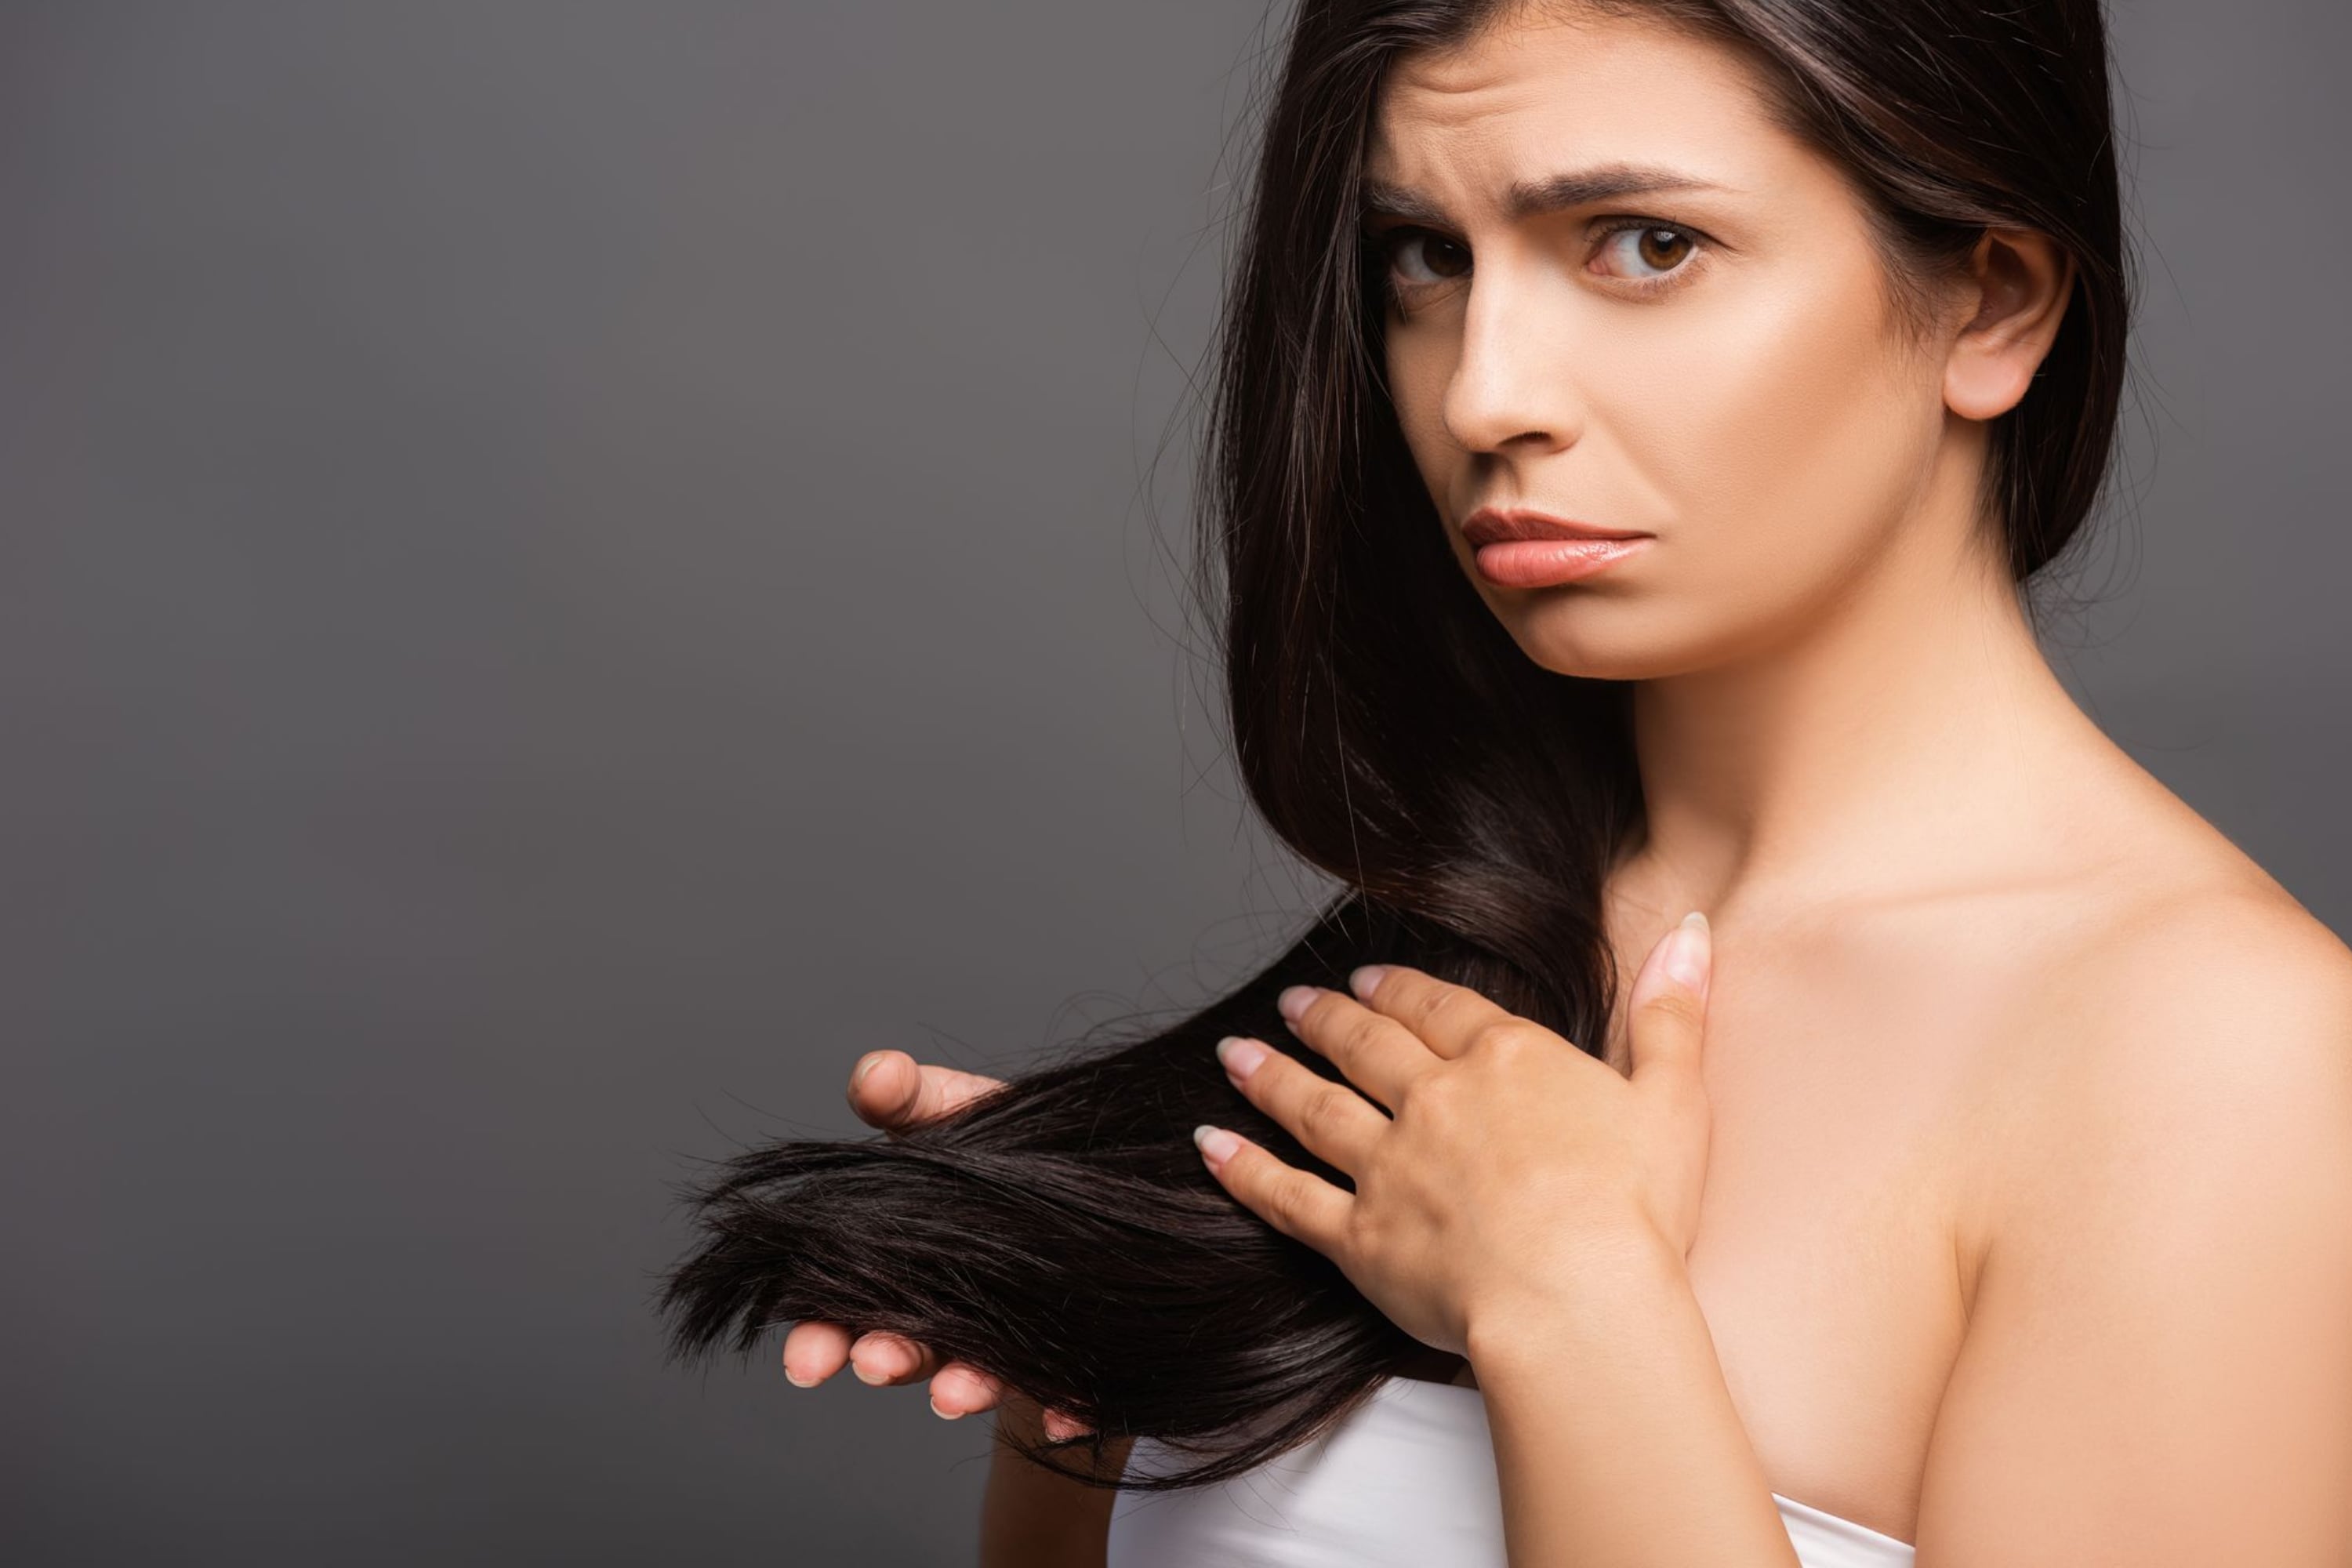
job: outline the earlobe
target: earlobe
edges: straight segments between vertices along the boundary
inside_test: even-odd
[[[2073,257],[2047,236],[2030,230],[1988,228],[1970,259],[1978,306],[1953,342],[1946,368],[1945,402],[1953,412],[1972,419],[1990,421],[2020,403],[2058,332],[2073,287],[2075,268]]]

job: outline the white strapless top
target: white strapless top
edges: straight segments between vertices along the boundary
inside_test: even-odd
[[[1507,1568],[1497,1475],[1483,1394],[1472,1386],[1391,1377],[1327,1435],[1225,1482],[1166,1492],[1122,1492],[1117,1497],[1108,1534],[1107,1568]],[[1910,1568],[1916,1549],[1890,1536],[1774,1493],[1782,1521],[1804,1568]],[[1141,1437],[1133,1444],[1125,1474],[1159,1476],[1181,1466],[1156,1439]]]

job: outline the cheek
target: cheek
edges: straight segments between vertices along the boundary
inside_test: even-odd
[[[1698,657],[1721,658],[1768,645],[1865,573],[1924,497],[1945,430],[1937,370],[1907,360],[1889,336],[1874,255],[1861,247],[1790,264],[1773,275],[1727,275],[1678,300],[1645,306],[1588,300],[1530,314],[1525,344],[1557,368],[1529,382],[1541,389],[1529,415],[1567,433],[1565,447],[1528,460],[1512,480],[1532,493],[1619,525],[1654,530],[1667,546],[1640,577],[1628,572],[1613,588],[1560,598],[1530,617],[1531,601],[1481,584],[1458,539],[1448,539],[1465,573],[1537,662],[1568,672],[1639,679]],[[1442,516],[1475,491],[1492,489],[1496,457],[1463,451],[1442,421],[1457,345],[1436,329],[1388,343],[1387,364],[1402,435]]]
[[[1416,468],[1441,517],[1450,516],[1461,499],[1460,472],[1469,460],[1469,455],[1453,440],[1442,423],[1442,402],[1453,363],[1450,350],[1443,351],[1433,342],[1399,347],[1392,339],[1386,352],[1386,370],[1399,426]]]
[[[1737,581],[1766,559],[1845,558],[1894,524],[1904,500],[1917,489],[1942,428],[1941,400],[1932,369],[1907,363],[1889,339],[1872,270],[1810,264],[1811,277],[1768,281],[1729,280],[1706,300],[1643,308],[1608,304],[1530,332],[1552,340],[1559,380],[1537,417],[1559,422],[1574,439],[1524,477],[1535,489],[1623,526],[1651,528],[1689,543],[1677,572],[1700,569],[1699,554],[1727,563],[1721,576]],[[1401,428],[1424,483],[1444,511],[1463,498],[1465,469],[1473,460],[1443,426],[1443,409],[1455,347],[1435,331],[1388,342],[1385,360]]]
[[[1595,382],[1591,430],[1615,444],[1632,490],[1623,497],[1674,542],[1672,584],[1696,615],[1720,617],[1812,606],[1892,541],[1926,485],[1942,429],[1941,401],[1931,367],[1909,362],[1887,333],[1874,272],[1829,269],[1767,285],[1727,289],[1664,331],[1628,324],[1605,379]]]

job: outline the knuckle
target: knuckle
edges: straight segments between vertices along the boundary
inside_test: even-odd
[[[1665,1087],[1667,1112],[1677,1123],[1696,1128],[1703,1140],[1712,1127],[1713,1114],[1712,1100],[1698,1071],[1669,1074]]]
[[[1462,991],[1447,988],[1434,991],[1423,1005],[1420,1016],[1423,1025],[1442,1032],[1451,1029],[1465,1012],[1468,998]]]
[[[1471,1035],[1464,1054],[1465,1058],[1475,1057],[1483,1064],[1507,1068],[1524,1059],[1533,1044],[1533,1038],[1527,1031],[1507,1021],[1495,1021],[1482,1026]]]
[[[1309,1211],[1305,1180],[1296,1174],[1277,1184],[1276,1199],[1280,1206],[1281,1227],[1286,1235],[1303,1239],[1307,1234]]]
[[[1286,1184],[1274,1183],[1266,1185],[1259,1194],[1256,1208],[1261,1217],[1285,1234],[1292,1234],[1294,1230],[1295,1200]]]
[[[1397,1104],[1393,1108],[1398,1117],[1411,1116],[1415,1122],[1443,1131],[1452,1126],[1458,1118],[1461,1090],[1458,1072],[1442,1069],[1421,1073],[1408,1081],[1397,1096]]]
[[[1436,1110],[1448,1107],[1459,1097],[1461,1074],[1454,1068],[1454,1064],[1448,1064],[1418,1073],[1409,1079],[1399,1098],[1402,1100],[1409,1100],[1423,1110]]]
[[[1343,1113],[1342,1096],[1336,1089],[1326,1087],[1310,1092],[1300,1103],[1297,1121],[1301,1134],[1318,1141],[1340,1126]]]
[[[1647,1001],[1646,1009],[1652,1015],[1685,1027],[1696,1027],[1704,1016],[1701,1005],[1694,994],[1677,988],[1663,991]]]

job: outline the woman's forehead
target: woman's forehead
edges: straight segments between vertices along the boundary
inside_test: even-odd
[[[1490,28],[1454,48],[1401,56],[1383,77],[1376,100],[1365,172],[1376,189],[1472,195],[1507,215],[1524,210],[1534,192],[1576,172],[1627,165],[1733,194],[1783,186],[1790,170],[1811,153],[1776,123],[1761,77],[1730,47],[1651,23],[1622,23],[1612,18],[1572,23],[1540,20]]]

